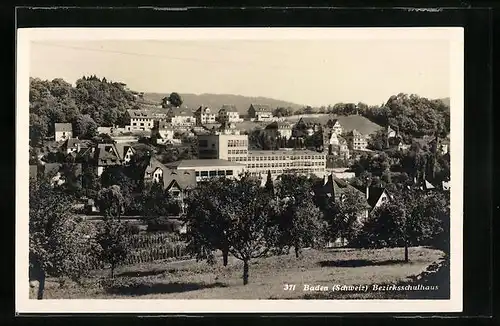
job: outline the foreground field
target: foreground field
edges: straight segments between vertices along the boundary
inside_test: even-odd
[[[147,264],[125,266],[116,271],[117,277],[112,281],[107,278],[109,271],[96,271],[92,278],[85,279],[80,286],[68,281],[62,286],[54,280],[49,280],[46,285],[45,299],[122,299],[126,298],[147,299],[299,299],[303,298],[314,299],[399,298],[402,293],[369,291],[365,293],[339,292],[315,293],[304,291],[304,285],[325,286],[330,288],[335,284],[344,285],[400,284],[409,281],[411,277],[421,273],[430,265],[444,257],[442,252],[427,248],[410,248],[410,263],[402,262],[403,248],[371,250],[346,249],[312,250],[304,250],[303,257],[296,259],[294,255],[271,257],[252,261],[250,267],[250,283],[244,287],[242,283],[242,262],[231,258],[227,267],[223,267],[219,258],[215,266],[210,266],[206,263],[192,260],[180,262],[159,262]],[[285,284],[295,284],[295,290],[284,291]]]

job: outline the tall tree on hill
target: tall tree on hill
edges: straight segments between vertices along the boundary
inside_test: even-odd
[[[171,105],[176,106],[174,107],[179,107],[182,105],[183,101],[181,97],[178,93],[174,92],[172,92],[167,98]]]
[[[101,214],[107,219],[117,219],[119,220],[124,209],[124,198],[122,194],[119,186],[114,185],[107,188],[103,188],[98,192],[97,201]]]

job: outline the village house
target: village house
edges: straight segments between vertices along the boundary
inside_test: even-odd
[[[230,123],[234,123],[241,122],[244,120],[240,118],[239,113],[234,105],[222,105],[221,109],[218,112],[218,120],[221,121],[226,121]]]
[[[177,126],[184,127],[188,127],[192,126],[196,124],[196,119],[194,116],[192,111],[185,107],[172,107],[168,109],[168,115],[171,125],[175,127]]]
[[[175,131],[173,127],[168,123],[164,121],[155,121],[154,127],[151,131],[151,133],[150,137],[155,144],[159,144],[163,145],[168,144],[172,144],[174,141],[174,137]]]
[[[167,121],[168,117],[167,112],[163,109],[131,109],[127,111],[130,118],[130,125],[126,126],[126,131],[150,131],[154,126],[154,121]]]
[[[322,121],[320,118],[308,117],[301,117],[297,122],[294,127],[294,130],[299,134],[310,136],[314,135],[313,134],[322,130]]]
[[[376,208],[380,207],[381,206],[388,201],[392,200],[392,196],[391,195],[385,188],[375,187],[371,187],[367,186],[366,189],[366,198],[368,203],[370,207],[370,213]]]
[[[113,166],[117,166],[122,165],[122,161],[119,154],[115,144],[99,144],[94,148],[94,157],[97,169],[97,176],[101,176],[104,171],[107,167]]]
[[[273,122],[269,124],[268,124],[265,129],[270,130],[276,130],[278,135],[283,138],[287,140],[291,138],[292,136],[292,124],[287,122]]]
[[[74,153],[78,153],[82,150],[88,148],[92,146],[92,142],[89,140],[83,140],[76,138],[69,138],[62,144],[61,149],[64,153],[69,154]]]
[[[350,158],[350,153],[347,142],[345,139],[332,130],[328,130],[323,134],[326,135],[324,141],[324,145],[328,150],[328,155],[332,155],[340,158],[346,160]]]
[[[56,142],[63,141],[73,137],[73,131],[72,124],[70,123],[56,123],[54,124],[55,136],[55,140]]]
[[[273,121],[273,111],[269,105],[257,104],[251,104],[248,110],[248,115],[250,119],[254,119],[254,121],[262,122],[266,122]]]
[[[196,187],[196,178],[194,169],[182,169],[180,170],[169,168],[161,163],[156,158],[152,157],[149,161],[148,165],[145,170],[144,179],[145,184],[157,183],[161,183],[164,189],[169,192],[172,197],[183,202],[186,192]]]
[[[327,127],[332,129],[336,134],[340,136],[343,132],[343,128],[340,123],[338,119],[330,119],[326,124]]]
[[[325,177],[325,182],[323,188],[323,193],[329,198],[333,198],[334,201],[342,201],[347,192],[352,192],[353,194],[357,194],[364,199],[364,208],[359,214],[358,218],[358,222],[362,223],[368,218],[371,207],[369,204],[365,193],[355,187],[351,185],[345,180],[339,179],[332,173]]]
[[[115,146],[118,156],[122,162],[122,164],[128,164],[131,160],[134,155],[135,155],[136,151],[130,144],[122,143],[116,143]]]
[[[367,146],[367,140],[365,136],[355,129],[353,129],[353,130],[346,133],[345,132],[344,138],[346,139],[348,146],[350,150],[361,151],[366,150]]]
[[[200,106],[195,112],[194,114],[196,122],[196,125],[202,125],[208,123],[215,123],[217,115],[211,111],[209,107],[206,107]]]
[[[65,183],[66,179],[69,175],[68,173],[71,172],[76,182],[81,184],[82,168],[82,164],[74,163],[44,163],[46,164],[34,165],[29,165],[29,178],[34,180],[39,178],[41,176],[50,177],[50,183],[54,186],[59,186]]]

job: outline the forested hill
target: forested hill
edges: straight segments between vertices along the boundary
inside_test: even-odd
[[[127,89],[124,83],[108,81],[104,78],[100,79],[94,76],[80,78],[74,86],[62,79],[56,79],[49,81],[36,78],[30,78],[30,139],[35,142],[53,133],[54,123],[59,122],[76,123],[78,120],[84,129],[89,129],[89,124],[93,126],[111,126],[117,124],[122,125],[127,123],[126,110],[136,106],[133,92]]]
[[[294,111],[301,109],[303,105],[265,97],[251,97],[239,95],[223,94],[201,94],[181,93],[184,105],[195,109],[202,105],[218,110],[223,105],[227,104],[236,106],[236,108],[240,114],[247,114],[248,109],[252,103],[265,104],[269,105],[270,107],[274,109],[278,107],[290,108]],[[170,94],[164,93],[144,93],[144,100],[154,102],[161,103],[162,99]]]

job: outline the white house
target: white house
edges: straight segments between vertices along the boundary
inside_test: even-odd
[[[73,133],[72,124],[70,123],[55,123],[54,127],[55,133],[55,140],[56,142],[60,141],[64,141],[68,139],[73,137]]]

